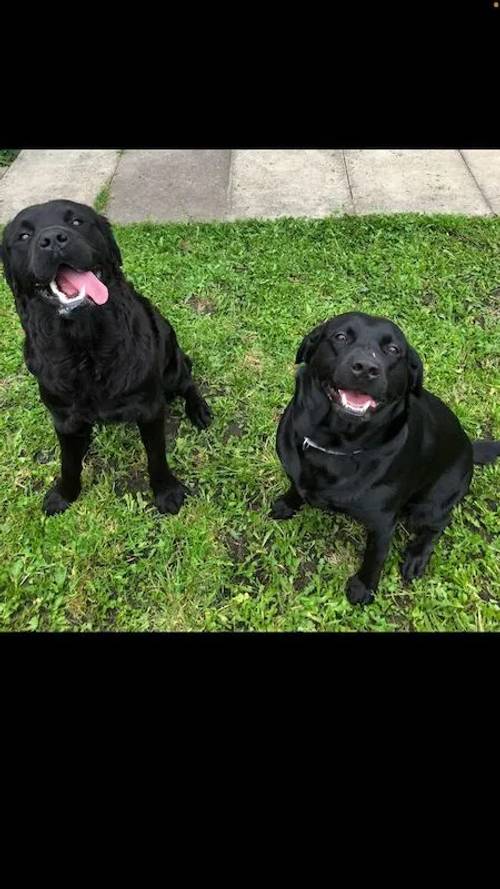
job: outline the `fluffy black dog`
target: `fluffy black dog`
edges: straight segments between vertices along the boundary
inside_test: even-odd
[[[89,207],[61,199],[23,209],[5,228],[1,252],[6,278],[15,297],[16,307],[26,335],[24,353],[27,366],[38,381],[41,398],[50,411],[61,447],[61,477],[44,498],[44,511],[49,515],[64,511],[80,494],[82,461],[90,443],[93,424],[111,422],[137,422],[147,455],[149,475],[157,506],[161,513],[178,513],[188,490],[170,471],[166,458],[164,423],[166,403],[179,395],[185,399],[186,415],[200,429],[207,427],[212,417],[191,376],[192,362],[179,347],[173,327],[123,277],[121,255],[108,221]]]
[[[363,524],[369,533],[362,568],[347,583],[347,597],[351,603],[368,603],[374,596],[398,517],[403,514],[416,534],[406,552],[401,574],[406,582],[422,575],[436,542],[450,520],[451,509],[468,493],[474,463],[491,463],[500,453],[500,442],[470,442],[455,415],[440,399],[423,389],[423,365],[418,355],[408,344],[400,329],[389,320],[356,312],[329,319],[306,336],[297,352],[296,363],[306,363],[297,373],[295,394],[280,422],[277,437],[277,452],[292,485],[274,504],[271,515],[278,519],[290,518],[305,503],[331,511],[342,511]]]

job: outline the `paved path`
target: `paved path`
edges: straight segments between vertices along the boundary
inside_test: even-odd
[[[56,197],[64,197],[92,204],[101,189],[110,184],[110,195],[106,211],[112,222],[215,220],[227,221],[246,218],[309,217],[317,218],[334,214],[395,213],[399,212],[456,213],[487,216],[500,215],[500,150],[340,150],[336,149],[236,150],[149,150],[106,150],[24,150],[0,180],[0,223],[6,221],[23,206]]]
[[[44,150],[22,150],[0,181],[0,223],[5,223],[24,207],[59,197],[92,204],[99,192],[115,172],[119,156],[118,151],[106,150],[63,150],[48,149]]]

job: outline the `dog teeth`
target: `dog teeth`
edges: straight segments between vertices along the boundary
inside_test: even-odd
[[[342,391],[340,395],[342,406],[357,414],[364,414],[368,410],[369,404],[359,406],[355,406],[350,403]]]
[[[57,287],[55,280],[50,281],[50,288],[55,295],[61,300],[61,299],[66,302],[67,298]]]
[[[86,292],[85,285],[81,288],[77,296],[73,297],[68,297],[58,289],[55,280],[50,282],[50,288],[53,293],[58,299],[60,304],[65,307],[69,307],[73,308],[80,304],[86,297]]]

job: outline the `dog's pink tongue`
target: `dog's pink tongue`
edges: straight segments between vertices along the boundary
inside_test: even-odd
[[[103,305],[108,300],[108,288],[90,271],[83,272],[74,270],[66,266],[62,266],[57,273],[56,280],[57,287],[68,297],[72,297],[79,293],[82,287],[85,287],[86,295],[98,305]]]
[[[376,407],[377,405],[376,401],[367,394],[359,392],[347,390],[338,390],[342,391],[348,403],[355,407]]]

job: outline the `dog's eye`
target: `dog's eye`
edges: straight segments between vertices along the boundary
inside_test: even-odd
[[[24,241],[29,239],[30,238],[30,234],[28,232],[24,232],[20,234],[19,239],[20,240]]]
[[[81,220],[80,220],[76,218],[72,220],[72,225],[77,226],[82,225]]]
[[[347,337],[345,333],[339,332],[340,333],[336,333],[334,338],[338,341],[344,342],[347,341]]]
[[[392,354],[396,355],[400,353],[400,349],[394,344],[389,344],[386,348],[387,351]]]

